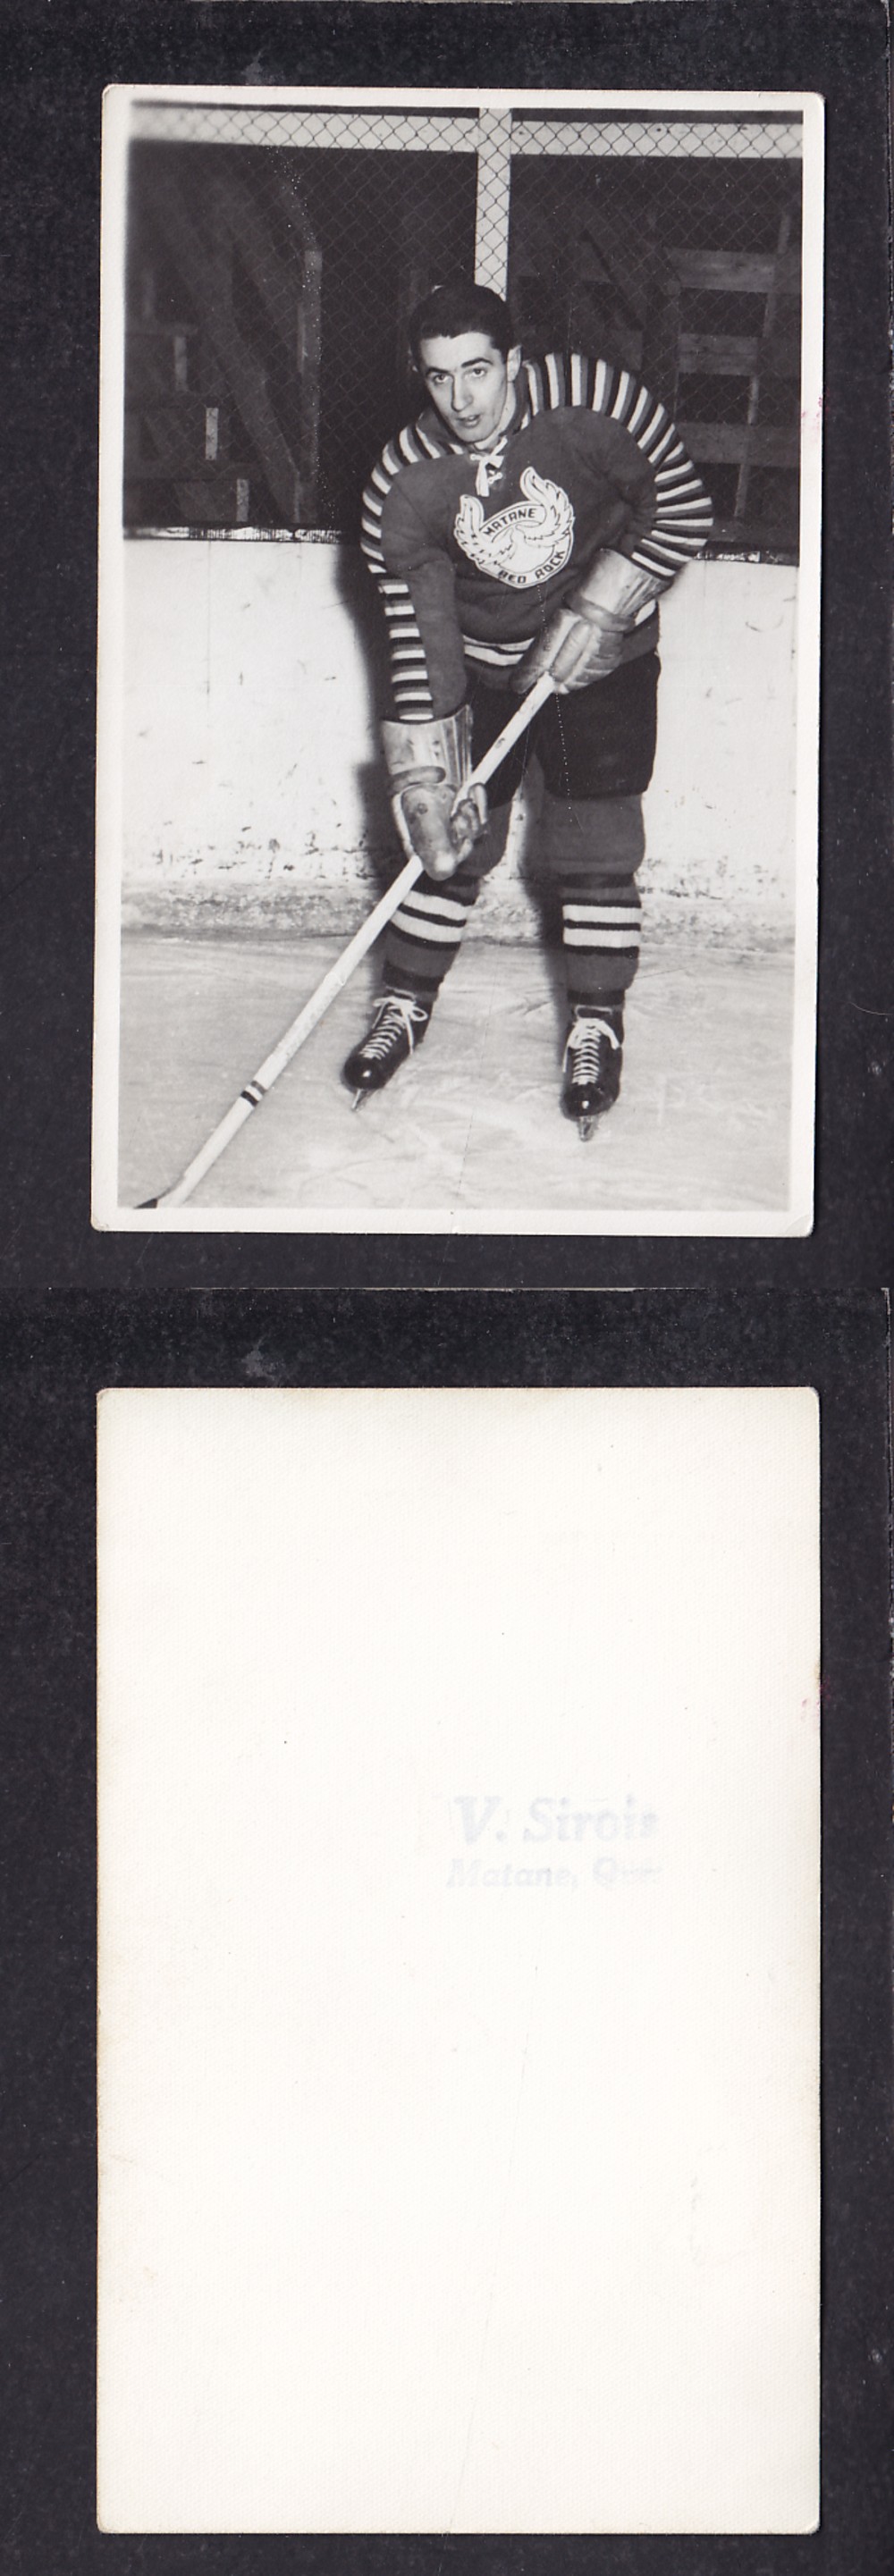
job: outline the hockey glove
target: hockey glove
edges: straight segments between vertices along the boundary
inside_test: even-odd
[[[392,808],[399,837],[407,856],[419,857],[428,876],[436,882],[448,880],[468,856],[487,825],[487,800],[483,787],[470,788],[471,754],[471,711],[464,705],[454,716],[415,723],[391,721],[382,724],[382,739],[392,792]]]
[[[611,550],[599,554],[568,602],[549,621],[541,638],[526,656],[515,677],[514,686],[526,692],[541,675],[548,672],[558,695],[583,688],[614,671],[623,659],[625,642],[636,622],[638,611],[657,597],[666,584]]]

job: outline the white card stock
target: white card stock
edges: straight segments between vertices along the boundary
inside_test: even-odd
[[[116,1391],[100,1398],[100,2221],[99,2518],[116,2532],[806,2532],[818,2512],[818,1407],[811,1390],[518,1390]]]

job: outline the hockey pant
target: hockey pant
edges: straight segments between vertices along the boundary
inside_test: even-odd
[[[543,773],[545,793],[540,836],[541,854],[561,905],[563,951],[570,1006],[619,1002],[635,976],[638,961],[641,911],[635,876],[645,851],[641,799],[652,773],[656,735],[657,655],[648,653],[586,689],[549,700],[494,779],[491,802],[497,812],[509,802],[535,752]],[[444,885],[421,876],[394,914],[386,937],[383,985],[431,1005],[460,945],[482,881],[495,863],[485,841]],[[469,691],[473,712],[473,759],[479,758],[518,706],[518,696],[475,683]]]

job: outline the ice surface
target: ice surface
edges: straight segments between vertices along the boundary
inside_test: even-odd
[[[365,1027],[379,977],[367,959],[277,1085],[194,1194],[194,1207],[396,1210],[578,1211],[772,1209],[786,1206],[792,990],[790,953],[770,950],[740,957],[686,940],[657,939],[647,949],[629,1005],[622,1098],[585,1146],[558,1108],[565,1013],[557,958],[533,946],[469,943],[447,979],[424,1045],[388,1089],[354,1114],[340,1076],[341,1062]],[[121,1081],[121,1201],[129,1206],[170,1186],[338,955],[337,942],[222,936],[166,939],[143,932],[124,942]]]

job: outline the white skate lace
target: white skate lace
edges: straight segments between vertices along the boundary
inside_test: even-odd
[[[363,1056],[371,1061],[377,1061],[386,1055],[402,1031],[406,1034],[411,1052],[416,1044],[414,1026],[425,1025],[429,1015],[427,1009],[408,996],[384,995],[375,1004],[373,1026],[362,1048]]]
[[[575,1081],[584,1082],[595,1079],[600,1069],[599,1054],[601,1041],[607,1040],[614,1051],[620,1051],[621,1041],[609,1022],[597,1017],[578,1017],[574,1021],[568,1035],[563,1058],[563,1070],[570,1056],[572,1060],[572,1076]]]

